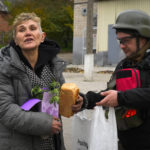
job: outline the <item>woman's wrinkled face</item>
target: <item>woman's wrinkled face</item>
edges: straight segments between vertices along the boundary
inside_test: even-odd
[[[16,27],[16,31],[15,40],[16,45],[17,45],[23,50],[37,50],[41,42],[43,42],[45,37],[45,33],[41,31],[41,29],[38,23],[32,20],[27,20],[29,21],[25,21],[20,24]]]

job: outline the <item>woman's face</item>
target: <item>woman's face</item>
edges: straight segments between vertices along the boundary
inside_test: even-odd
[[[40,27],[38,23],[32,20],[27,20],[29,21],[25,21],[20,24],[16,27],[16,32],[15,41],[16,45],[18,45],[21,49],[26,51],[27,50],[37,50],[41,42],[43,42],[45,37],[45,33],[41,31]]]

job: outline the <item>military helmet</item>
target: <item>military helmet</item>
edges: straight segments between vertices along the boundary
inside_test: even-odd
[[[139,35],[143,37],[150,38],[150,16],[144,12],[143,11],[135,10],[127,10],[122,12],[118,15],[118,16],[116,20],[116,22],[113,26],[113,28],[117,30],[118,29],[122,29],[120,30],[126,29],[133,30],[137,31]]]

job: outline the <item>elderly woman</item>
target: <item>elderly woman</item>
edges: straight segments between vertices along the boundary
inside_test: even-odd
[[[22,13],[16,17],[13,24],[13,28],[14,40],[7,46],[1,49],[0,54],[0,150],[65,150],[62,132],[62,125],[59,119],[47,114],[36,111],[26,111],[22,110],[20,106],[24,104],[28,100],[31,98],[31,90],[34,86],[38,85],[42,87],[47,87],[54,79],[61,84],[65,81],[64,80],[62,73],[66,65],[65,62],[57,58],[56,56],[60,49],[58,45],[54,42],[45,39],[45,33],[41,30],[40,18],[33,13]],[[41,138],[45,136],[48,138]]]

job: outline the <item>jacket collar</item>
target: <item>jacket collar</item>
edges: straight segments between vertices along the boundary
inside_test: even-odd
[[[147,49],[147,50],[144,57],[143,57],[142,61],[133,65],[132,61],[131,60],[126,58],[121,61],[118,66],[119,66],[120,69],[127,68],[133,68],[146,69],[150,69],[150,49]]]
[[[45,64],[49,64],[47,63],[52,62],[53,58],[55,58],[58,53],[59,53],[60,49],[59,45],[56,42],[49,40],[46,38],[43,43],[40,44],[39,49],[39,54],[38,59],[36,64],[35,69]],[[17,53],[22,61],[28,66],[31,68],[32,68],[30,64],[27,59],[26,59],[22,53],[22,52],[19,46],[16,45],[14,41],[11,41],[10,45],[14,48]]]

